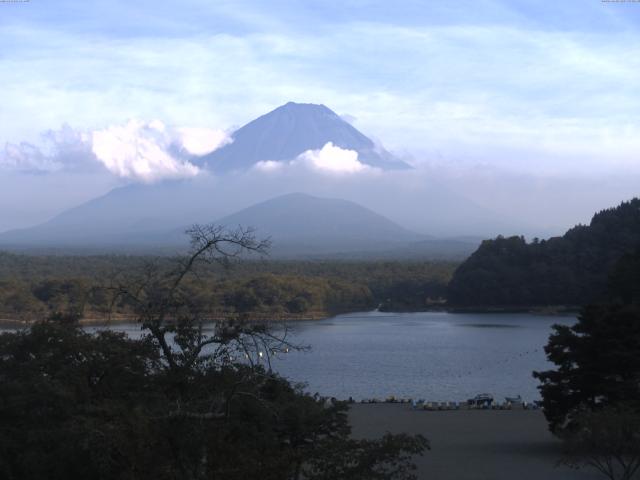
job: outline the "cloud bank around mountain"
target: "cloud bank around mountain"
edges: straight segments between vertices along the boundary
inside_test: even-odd
[[[328,142],[320,150],[309,150],[305,152],[298,157],[298,161],[306,162],[315,169],[335,173],[355,173],[372,168],[358,161],[358,152],[353,150],[345,149],[335,146],[332,142]]]
[[[213,143],[209,143],[205,140],[207,129],[170,128],[157,120],[147,123],[137,120],[130,120],[126,125],[114,126],[93,132],[91,140],[93,154],[110,172],[120,177],[139,180],[147,183],[169,178],[188,178],[199,174],[199,168],[181,155],[183,151],[189,154],[200,154],[209,153],[224,142],[224,138],[221,134],[211,135]]]
[[[370,166],[359,161],[357,151],[349,149],[344,149],[335,145],[331,142],[327,142],[321,149],[308,150],[302,153],[295,158],[289,161],[275,161],[269,160],[257,162],[253,169],[259,172],[275,172],[279,171],[300,169],[313,171],[319,173],[339,175],[345,175],[366,172],[383,171]]]
[[[18,143],[5,142],[4,150],[0,150],[0,169],[21,172],[39,173],[60,171],[69,169],[84,171],[92,166],[86,161],[91,155],[91,150],[87,133],[75,130],[65,123],[59,130],[48,130],[41,134],[38,144],[25,141]]]
[[[88,131],[77,130],[67,125],[58,130],[49,130],[41,135],[41,141],[37,143],[26,142],[5,144],[4,150],[0,152],[0,170],[27,173],[43,174],[55,172],[69,172],[73,173],[105,170],[119,178],[145,183],[152,183],[162,180],[194,177],[203,171],[194,160],[198,157],[208,154],[232,141],[230,133],[224,130],[200,127],[183,127],[169,126],[158,120],[147,121],[132,119],[123,124],[110,125],[104,128]],[[255,165],[254,170],[267,173],[286,169],[292,171],[306,171],[330,175],[350,175],[368,172],[373,173],[382,171],[360,161],[356,150],[345,149],[328,142],[320,149],[308,150],[288,161],[261,161]]]
[[[231,137],[226,131],[202,127],[178,127],[176,130],[179,142],[186,151],[192,155],[201,156],[208,154],[232,141]]]
[[[6,143],[0,154],[0,170],[41,174],[66,171],[71,172],[87,172],[104,168],[116,177],[149,183],[169,178],[183,178],[196,176],[200,170],[192,161],[194,157],[204,155],[230,142],[230,136],[226,131],[200,127],[174,127],[157,120],[147,122],[134,119],[124,124],[91,131],[76,130],[65,124],[60,130],[49,130],[41,135],[40,142]]]

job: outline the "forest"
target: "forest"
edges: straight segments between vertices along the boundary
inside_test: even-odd
[[[542,240],[537,239],[527,242],[524,237],[499,237],[493,240],[485,240],[471,256],[457,268],[448,286],[447,299],[451,305],[472,307],[493,306],[504,306],[520,307],[554,305],[578,306],[603,299],[607,288],[608,274],[623,255],[633,252],[640,243],[640,199],[636,198],[616,207],[604,210],[595,214],[589,225],[579,225],[567,231],[563,236]]]
[[[229,258],[225,264],[205,264],[198,267],[197,278],[186,281],[184,286],[210,320],[226,316],[247,318],[312,319],[340,313],[376,309],[391,311],[416,311],[437,308],[514,308],[523,309],[547,306],[575,307],[604,299],[609,273],[621,257],[634,251],[640,243],[640,199],[633,199],[618,206],[596,213],[589,225],[577,225],[562,236],[543,240],[535,238],[529,242],[522,236],[502,237],[482,242],[477,251],[461,264],[450,261],[378,261],[304,260],[296,261],[274,260],[264,256],[251,256],[243,259]],[[108,317],[128,319],[132,306],[122,301],[114,303],[107,288],[121,276],[171,268],[176,258],[169,256],[133,255],[32,255],[0,252],[0,320],[33,321],[57,314],[70,314],[80,319],[101,321]]]
[[[318,318],[332,314],[379,308],[383,310],[418,310],[442,304],[446,291],[446,286],[457,264],[452,262],[396,261],[280,261],[254,258],[229,262],[225,265],[201,265],[196,279],[184,282],[192,297],[211,318],[232,315],[257,318],[307,319]],[[170,257],[107,255],[96,256],[26,255],[0,252],[0,318],[24,321],[31,321],[62,313],[91,320],[122,317],[127,318],[131,313],[131,306],[121,301],[113,307],[108,288],[120,275],[170,268],[174,259]]]

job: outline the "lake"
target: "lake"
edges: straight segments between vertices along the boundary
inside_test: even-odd
[[[540,399],[536,380],[531,376],[531,371],[548,369],[551,365],[547,362],[543,348],[547,341],[553,324],[574,324],[576,319],[570,316],[547,316],[528,314],[453,314],[441,312],[405,313],[370,312],[344,315],[319,321],[297,323],[294,327],[294,341],[312,346],[311,352],[293,352],[274,362],[274,368],[292,381],[307,381],[309,391],[342,399],[385,398],[389,396],[419,398],[436,401],[460,401],[487,391],[500,400],[505,396],[521,395],[526,400]]]
[[[306,382],[308,392],[345,399],[351,396],[355,399],[398,397],[424,398],[433,401],[460,401],[484,392],[493,394],[496,399],[520,394],[525,400],[539,399],[536,380],[532,378],[531,371],[547,369],[551,366],[546,360],[543,348],[554,324],[574,324],[575,317],[526,314],[456,314],[441,312],[401,313],[368,312],[341,315],[323,320],[291,323],[293,343],[312,347],[308,352],[293,351],[272,361],[273,368],[294,382]],[[116,324],[112,328],[124,331],[135,337],[141,333],[137,324]]]

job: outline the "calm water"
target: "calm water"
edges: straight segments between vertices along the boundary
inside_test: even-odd
[[[554,323],[573,324],[575,317],[522,314],[452,314],[440,312],[414,313],[392,313],[371,312],[343,315],[324,320],[293,323],[292,342],[311,346],[310,352],[292,352],[271,361],[275,370],[295,382],[306,382],[308,391],[342,399],[385,398],[389,396],[419,398],[435,401],[464,400],[479,393],[491,393],[497,398],[520,395],[527,400],[538,399],[537,382],[531,375],[532,370],[543,370],[549,367],[543,350]],[[127,331],[133,337],[140,335],[140,325],[115,325],[115,329]]]
[[[532,371],[550,367],[543,350],[554,323],[573,324],[576,318],[517,314],[452,314],[436,312],[407,314],[372,312],[368,313],[344,315],[320,321],[295,324],[295,338],[299,343],[311,345],[312,351],[290,353],[274,363],[276,370],[293,381],[307,381],[309,391],[344,399],[352,396],[356,399],[390,396],[420,398],[437,401],[463,400],[483,392],[491,393],[497,398],[519,395],[528,400],[538,399],[537,382],[531,375]]]

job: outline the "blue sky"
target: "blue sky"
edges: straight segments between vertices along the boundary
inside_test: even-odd
[[[288,101],[322,103],[349,117],[356,127],[414,163],[444,163],[455,168],[471,165],[550,175],[596,176],[640,172],[640,11],[640,2],[609,3],[598,0],[532,0],[388,1],[344,0],[340,2],[276,0],[264,1],[183,0],[179,2],[106,0],[91,1],[33,0],[23,3],[0,3],[0,143],[42,142],[42,133],[69,125],[77,132],[89,132],[139,119],[148,122],[158,119],[168,125],[225,129],[238,126]]]

